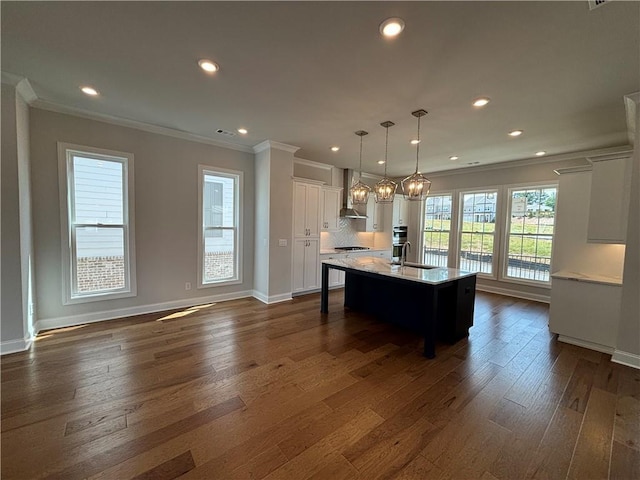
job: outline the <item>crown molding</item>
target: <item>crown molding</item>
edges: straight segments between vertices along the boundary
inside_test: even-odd
[[[32,87],[28,79],[24,78],[20,80],[16,86],[16,90],[20,96],[24,99],[27,104],[32,105],[38,97]]]
[[[271,140],[266,140],[254,146],[253,145],[252,153],[259,153],[268,149],[273,149],[285,151],[293,154],[300,149],[300,147],[294,146]]]
[[[595,163],[605,161],[622,159],[629,158],[633,154],[633,150],[625,150],[627,151],[622,151],[618,153],[589,156],[585,158],[592,164]]]
[[[582,165],[573,167],[569,167],[556,169],[554,171],[557,175],[561,175],[568,174],[586,172],[591,172],[593,168],[591,164],[587,165]]]
[[[519,160],[493,163],[474,167],[470,167],[447,170],[430,173],[421,172],[430,178],[434,178],[451,175],[466,174],[485,171],[497,170],[507,168],[519,168],[525,166],[547,164],[570,160],[583,159],[587,161],[588,158],[595,158],[601,156],[609,155],[624,156],[633,150],[629,145],[620,146],[584,151],[572,152],[542,157],[535,157]]]
[[[294,157],[294,164],[298,164],[312,167],[324,170],[330,170],[335,167],[333,165],[312,161],[296,157]]]
[[[171,137],[194,142],[207,144],[223,148],[249,153],[253,153],[251,147],[225,142],[208,137],[190,133],[184,131],[124,118],[95,112],[46,101],[38,98],[29,104],[35,108],[102,122]]]
[[[625,95],[624,98],[626,114],[627,131],[630,145],[635,145],[636,124],[637,120],[638,111],[640,111],[638,107],[640,104],[640,92],[636,92],[636,93]]]
[[[1,83],[4,84],[10,85],[16,87],[20,81],[24,79],[24,77],[14,74],[8,72],[2,71],[1,74]]]

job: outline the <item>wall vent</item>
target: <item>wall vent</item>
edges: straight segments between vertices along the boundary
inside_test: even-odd
[[[236,136],[236,134],[230,131],[229,131],[222,129],[217,129],[216,132],[218,134],[228,136]]]
[[[589,5],[589,9],[592,10],[605,4],[606,3],[608,3],[613,0],[590,0],[588,1]]]

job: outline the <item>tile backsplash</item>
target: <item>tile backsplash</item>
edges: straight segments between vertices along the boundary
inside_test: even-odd
[[[345,218],[339,218],[339,231],[335,232],[321,232],[321,249],[329,249],[334,247],[353,246],[363,246],[371,248],[390,248],[390,234],[384,232],[378,233],[357,231],[358,222],[364,222],[364,220],[351,219]],[[385,240],[388,235],[388,241]]]

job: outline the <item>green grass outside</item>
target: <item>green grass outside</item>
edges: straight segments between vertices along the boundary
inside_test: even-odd
[[[553,218],[543,217],[538,218],[534,217],[530,218],[513,218],[510,226],[509,247],[509,254],[529,256],[550,257],[552,242],[551,238],[526,236],[526,234],[538,234],[552,235],[554,230]],[[462,222],[461,251],[492,253],[493,249],[495,223],[467,222]],[[449,242],[449,232],[451,221],[435,219],[425,221],[424,244],[426,248],[448,248]]]

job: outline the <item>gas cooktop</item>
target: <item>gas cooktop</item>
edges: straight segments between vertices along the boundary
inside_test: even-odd
[[[368,250],[369,248],[370,247],[356,246],[347,246],[345,247],[334,247],[335,250],[354,251],[352,250]]]

